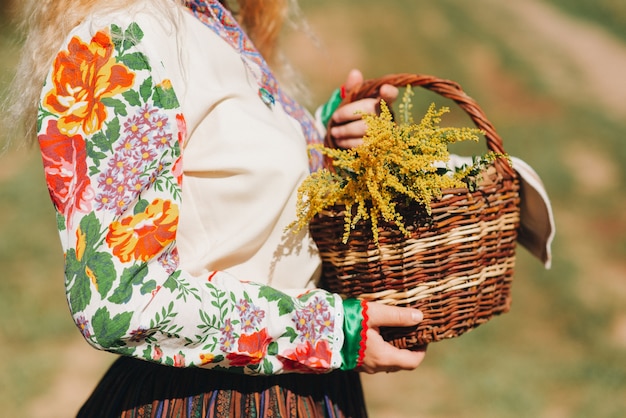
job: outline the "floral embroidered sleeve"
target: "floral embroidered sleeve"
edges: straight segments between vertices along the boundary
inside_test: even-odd
[[[125,27],[112,25],[93,34],[86,29],[78,29],[56,57],[42,92],[38,122],[38,135],[47,183],[56,211],[65,258],[65,283],[68,302],[75,321],[87,341],[97,348],[178,367],[193,366],[238,369],[249,374],[273,374],[287,372],[325,372],[342,366],[343,309],[340,297],[315,289],[295,299],[267,286],[243,282],[217,270],[201,282],[178,268],[176,238],[182,183],[181,145],[185,135],[185,120],[172,87],[159,61],[143,49],[144,33],[138,24],[131,23]]]

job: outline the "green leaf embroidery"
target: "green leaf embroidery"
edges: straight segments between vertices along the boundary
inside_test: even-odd
[[[136,90],[129,90],[123,93],[122,94],[122,95],[128,103],[129,105],[138,107],[142,105],[141,100],[139,94]]]
[[[141,264],[125,269],[124,270],[120,279],[120,284],[116,287],[114,292],[108,300],[113,303],[120,304],[124,304],[128,302],[132,296],[133,286],[142,284],[148,272],[148,270],[145,264]]]
[[[134,52],[132,53],[126,54],[119,57],[118,60],[124,64],[130,69],[136,71],[146,70],[151,71],[151,67],[147,58],[144,53],[138,52]]]
[[[105,298],[111,289],[117,276],[113,260],[113,256],[109,253],[99,252],[94,252],[86,261],[87,266],[91,271],[98,291],[102,298]]]
[[[138,44],[143,38],[144,34],[140,27],[136,22],[132,22],[129,26],[124,33],[124,46],[125,50],[127,50]]]
[[[279,350],[277,342],[274,341],[269,344],[267,352],[269,356],[275,356],[277,355]]]
[[[127,112],[126,105],[125,103],[118,99],[108,98],[101,98],[100,101],[106,106],[114,109],[115,114],[122,116],[127,116]]]
[[[97,336],[97,343],[104,347],[121,347],[125,345],[123,340],[123,336],[127,335],[130,327],[130,321],[132,317],[132,312],[127,312],[116,315],[112,318],[107,308],[99,308],[92,319],[92,327],[94,331],[94,335]]]
[[[58,212],[56,212],[56,219],[57,227],[59,231],[65,231],[66,229],[66,221],[65,216]]]
[[[266,358],[263,362],[263,373],[267,375],[269,375],[273,374],[273,366],[271,362]]]
[[[180,278],[181,271],[176,271],[171,275],[170,275],[166,281],[163,286],[168,289],[174,294],[178,294],[177,299],[181,299],[181,298],[185,301],[187,300],[187,296],[192,295],[196,299],[200,301],[202,300],[199,294],[199,290]]]
[[[113,24],[110,27],[111,31],[111,35],[113,43],[118,54],[122,54],[123,52],[122,47],[122,43],[123,33],[121,27],[117,25]]]
[[[71,311],[75,313],[84,311],[91,299],[91,279],[84,273],[84,269],[82,274],[77,274],[75,279],[70,287],[67,288],[69,303]]]
[[[136,215],[140,213],[143,213],[149,205],[149,203],[147,200],[143,199],[142,199],[138,201],[134,208],[134,215]]]
[[[96,175],[100,173],[99,165],[101,160],[102,160],[108,156],[105,153],[96,151],[94,145],[97,145],[90,141],[86,141],[85,146],[86,144],[86,150],[88,157],[92,160],[94,165],[90,166],[90,175],[92,176]],[[104,134],[99,134],[102,135],[104,138]]]
[[[141,84],[139,92],[144,103],[148,101],[152,95],[153,87],[152,77],[149,77]]]
[[[165,109],[174,109],[180,106],[176,96],[175,91],[171,88],[165,88],[160,85],[154,86],[153,100],[156,106]]]
[[[92,151],[94,145],[103,151],[112,151],[112,141],[105,135],[103,131],[99,131],[91,137],[91,142],[87,142],[92,144]],[[98,159],[106,158],[106,154],[100,154],[103,156]]]
[[[145,283],[144,283],[140,290],[141,294],[144,295],[150,293],[157,288],[157,283],[155,280],[151,280]]]
[[[295,308],[294,304],[293,299],[284,293],[272,288],[265,286],[261,286],[259,292],[259,297],[263,297],[269,301],[278,301],[279,313],[281,316],[293,312]]]
[[[115,288],[114,293],[107,299],[111,302],[117,304],[125,304],[129,302],[131,298],[132,294],[133,287],[131,283],[125,282],[127,283],[121,283]]]
[[[298,336],[298,334],[293,327],[288,327],[282,337],[287,337],[289,338],[291,343],[293,343]]]

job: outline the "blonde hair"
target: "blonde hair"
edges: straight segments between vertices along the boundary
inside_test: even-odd
[[[127,7],[142,0],[21,0],[20,29],[25,36],[14,78],[8,90],[2,113],[3,125],[17,127],[11,133],[12,136],[24,136],[28,142],[34,141],[35,125],[41,87],[62,40],[66,38],[70,31],[92,13],[104,13]],[[261,53],[271,66],[286,67],[284,59],[277,49],[277,45],[280,33],[287,16],[288,7],[290,2],[295,6],[295,0],[220,0],[237,18]],[[150,0],[151,6],[156,10],[169,10],[172,2],[184,4],[186,0]],[[8,143],[12,141],[5,126],[4,130]],[[297,6],[292,9],[297,11]]]

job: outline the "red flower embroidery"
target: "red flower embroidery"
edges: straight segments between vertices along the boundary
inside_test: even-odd
[[[110,225],[106,240],[115,255],[123,262],[127,262],[133,259],[136,260],[147,261],[161,251],[175,239],[178,221],[178,207],[170,201],[159,199],[155,199],[144,211],[114,222]]]
[[[43,162],[46,181],[51,198],[56,208],[67,220],[69,226],[71,226],[73,216],[75,212],[87,213],[92,210],[92,201],[95,195],[87,173],[85,140],[79,135],[67,136],[60,132],[56,121],[52,120],[48,123],[46,131],[38,136]]]
[[[74,37],[70,40],[67,51],[63,51],[56,56],[52,74],[52,88],[45,96],[42,103],[47,110],[59,116],[59,129],[63,132],[69,134],[76,133],[81,127],[85,134],[89,135],[99,131],[107,117],[107,108],[100,100],[122,93],[132,87],[135,76],[124,64],[118,63],[113,55],[114,46],[109,33],[105,31],[97,32],[89,43],[84,43],[79,37]]]
[[[238,352],[228,354],[227,357],[230,361],[231,366],[240,367],[253,364],[259,364],[265,356],[271,340],[265,328],[260,331],[247,335],[240,336],[238,343]]]
[[[185,355],[181,352],[182,353],[175,354],[173,357],[174,367],[181,367],[181,368],[186,366],[186,362]]]
[[[330,369],[331,365],[332,352],[326,340],[321,340],[316,343],[314,347],[310,340],[298,346],[293,350],[288,351],[279,356],[280,361],[282,362],[286,370],[306,372],[317,372],[322,373],[326,372]]]

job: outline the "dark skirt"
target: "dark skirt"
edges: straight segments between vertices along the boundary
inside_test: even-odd
[[[336,371],[320,375],[302,374],[290,374],[271,376],[249,376],[226,372],[191,368],[177,368],[159,365],[122,356],[110,368],[79,412],[77,417],[122,417],[126,418],[143,417],[157,418],[238,417],[367,417],[359,373]]]

